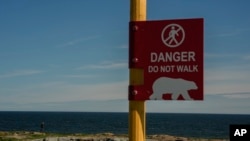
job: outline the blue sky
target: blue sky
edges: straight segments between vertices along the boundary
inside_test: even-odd
[[[129,0],[108,0],[104,1],[86,0],[19,0],[0,0],[0,111],[93,111],[116,112],[128,112],[127,92],[128,82],[128,33],[129,11]],[[205,101],[147,101],[147,112],[202,113],[234,113],[250,114],[250,39],[250,14],[250,1],[246,0],[237,1],[233,0],[207,1],[193,0],[147,0],[147,20],[154,20],[192,18],[204,18],[205,22],[204,28],[205,38]]]

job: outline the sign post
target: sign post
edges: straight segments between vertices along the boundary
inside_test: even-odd
[[[145,139],[145,102],[144,100],[136,101],[131,100],[130,102],[129,100],[129,140],[132,141],[144,141]],[[145,21],[146,19],[146,0],[130,0],[130,21]],[[130,68],[130,85],[136,86],[137,85],[142,85],[143,83],[143,69],[134,68]],[[133,93],[136,94],[136,91]],[[133,30],[136,30],[136,26],[135,29]]]
[[[145,100],[203,100],[204,82],[204,51],[203,26],[204,22],[202,18],[188,19],[163,20],[153,21],[146,21],[146,0],[130,0],[130,13],[129,36],[129,67],[130,71],[129,88],[129,141],[144,141],[146,136],[145,125]]]

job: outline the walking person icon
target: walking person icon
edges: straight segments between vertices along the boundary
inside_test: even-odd
[[[162,35],[161,35],[163,43],[167,46],[173,48],[179,46],[184,41],[185,35],[184,29],[179,25],[177,24],[171,24],[166,26],[165,26],[163,30],[162,31]],[[169,35],[166,37],[164,36]]]
[[[169,44],[173,44],[172,43],[174,40],[175,44],[178,44],[178,42],[175,37],[176,35],[179,36],[178,33],[179,32],[175,30],[175,26],[172,26],[171,29],[170,33],[169,31],[169,35],[168,40],[170,37],[171,41],[170,39]]]

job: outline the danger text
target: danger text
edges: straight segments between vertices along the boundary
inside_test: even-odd
[[[195,52],[191,51],[185,51],[181,52],[163,52],[157,53],[155,52],[151,52],[150,56],[150,60],[152,63],[155,62],[193,62],[197,61],[195,59]]]

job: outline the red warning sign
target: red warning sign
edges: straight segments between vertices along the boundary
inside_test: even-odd
[[[129,55],[129,67],[132,68],[143,69],[144,83],[141,85],[129,86],[129,100],[203,100],[204,82],[204,68],[203,25],[203,19],[199,18],[200,19],[184,19],[172,20],[150,21],[142,21],[130,22]]]

